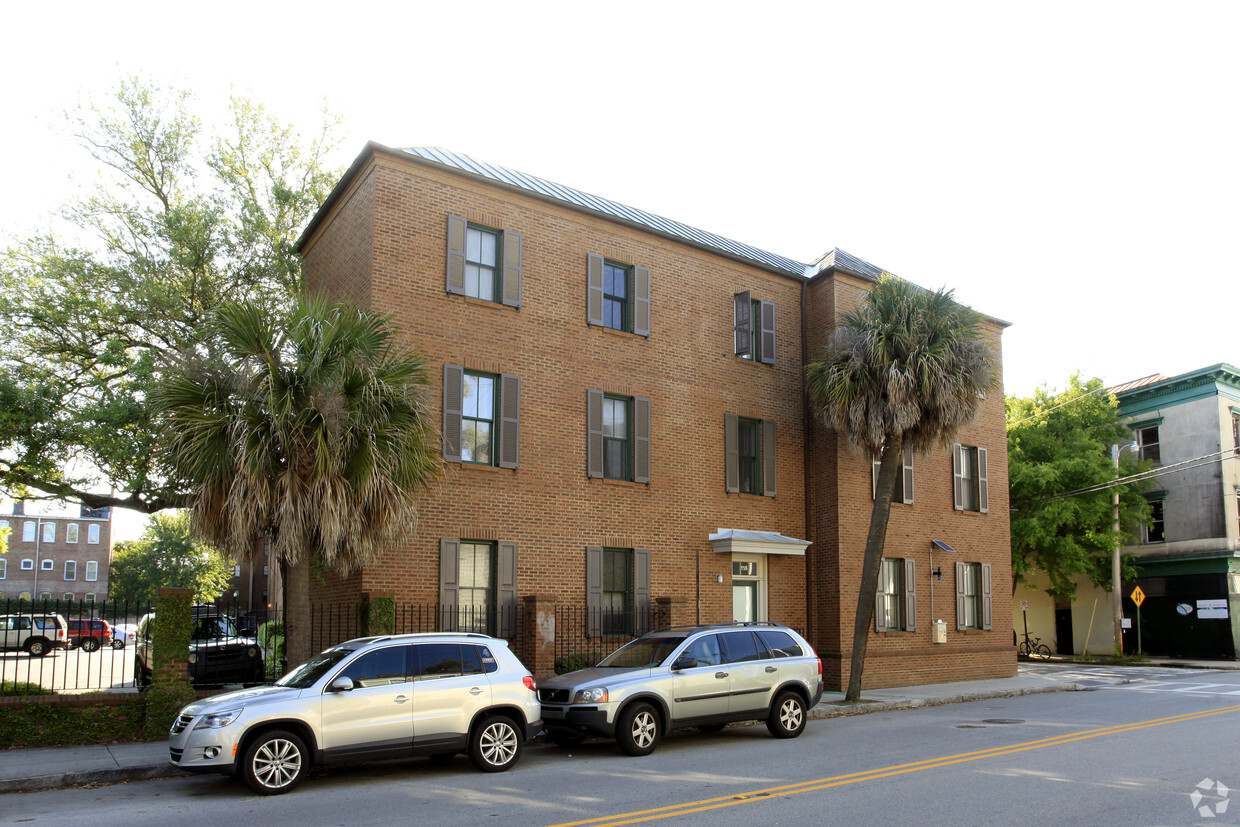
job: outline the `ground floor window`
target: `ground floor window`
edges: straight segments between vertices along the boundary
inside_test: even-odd
[[[956,570],[957,630],[975,629],[991,629],[991,565],[977,562],[957,562]]]
[[[590,636],[643,634],[650,629],[650,551],[645,549],[605,547],[588,547],[586,562],[587,596],[587,629]]]

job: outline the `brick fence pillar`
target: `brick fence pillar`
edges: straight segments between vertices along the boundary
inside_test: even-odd
[[[522,597],[522,620],[519,636],[519,642],[523,663],[537,679],[553,676],[555,671],[556,602],[553,597],[542,595],[528,595]]]

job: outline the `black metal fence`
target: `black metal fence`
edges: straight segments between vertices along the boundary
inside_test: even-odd
[[[662,625],[653,607],[645,612],[594,610],[578,606],[557,606],[555,612],[555,672],[561,673],[594,666],[600,660],[636,637]]]

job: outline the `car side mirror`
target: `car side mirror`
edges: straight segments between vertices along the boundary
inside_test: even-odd
[[[678,657],[672,666],[672,671],[678,671],[696,666],[697,660],[692,654],[684,653]]]
[[[354,683],[352,679],[347,677],[337,677],[329,686],[328,689],[331,692],[345,692],[354,690]]]

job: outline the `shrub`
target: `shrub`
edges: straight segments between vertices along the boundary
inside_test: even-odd
[[[51,695],[56,693],[53,690],[45,689],[38,684],[34,683],[10,681],[0,682],[0,696],[19,696],[42,695]]]

